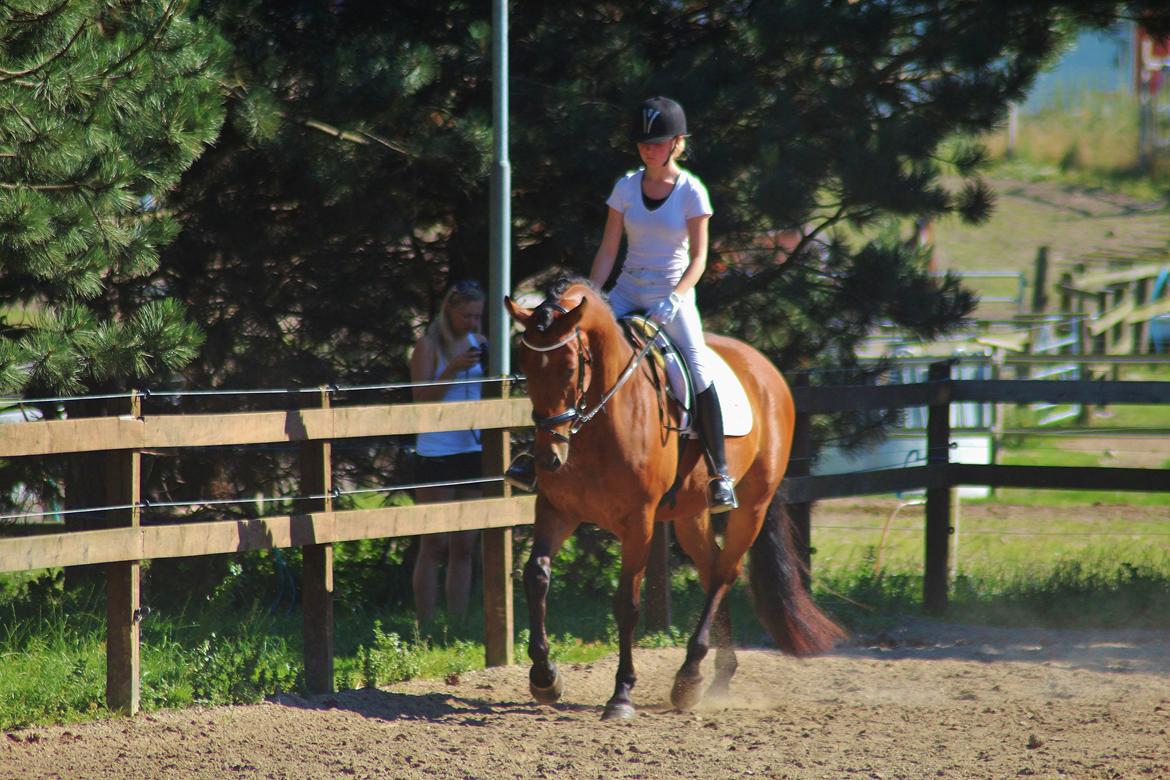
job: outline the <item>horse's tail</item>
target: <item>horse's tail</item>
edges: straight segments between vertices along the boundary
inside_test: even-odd
[[[781,496],[778,492],[769,505],[763,525],[751,549],[749,575],[754,607],[757,616],[781,650],[797,656],[813,655],[827,650],[846,635],[845,631],[819,609],[812,600],[802,580],[805,569],[797,553],[793,536],[793,525],[787,513]]]

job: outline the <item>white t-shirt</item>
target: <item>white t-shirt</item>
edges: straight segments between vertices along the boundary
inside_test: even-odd
[[[627,174],[617,181],[606,204],[623,214],[624,227],[628,238],[628,246],[624,269],[632,272],[649,270],[674,276],[676,281],[690,264],[687,220],[695,217],[712,215],[713,211],[706,188],[698,178],[682,170],[667,200],[652,211],[646,208],[642,195],[643,168]]]

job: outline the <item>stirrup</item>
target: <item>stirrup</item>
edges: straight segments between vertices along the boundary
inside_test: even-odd
[[[708,489],[708,505],[710,513],[715,514],[726,512],[738,508],[738,503],[732,479],[726,475],[721,474],[709,480]]]
[[[534,456],[527,451],[516,456],[504,474],[504,480],[513,487],[530,492],[535,491],[537,481]]]

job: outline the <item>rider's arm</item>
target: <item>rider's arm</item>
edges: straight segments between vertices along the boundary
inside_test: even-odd
[[[624,222],[622,212],[610,207],[608,213],[602,240],[594,259],[589,277],[595,288],[600,290],[608,279],[613,269],[619,249]]]
[[[709,215],[703,215],[687,219],[690,262],[686,270],[673,290],[681,297],[695,287],[705,271],[707,260],[709,235],[708,231]]]

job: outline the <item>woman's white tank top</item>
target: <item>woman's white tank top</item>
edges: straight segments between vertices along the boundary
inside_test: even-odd
[[[482,451],[480,431],[470,430],[458,430],[455,431],[430,432],[418,434],[416,447],[418,454],[427,457],[440,457],[470,452]],[[442,401],[480,400],[482,396],[482,387],[480,383],[447,385]],[[484,376],[482,365],[478,363],[466,370],[458,373],[455,379],[460,380],[480,378]],[[440,352],[434,376],[439,376],[448,363]],[[479,347],[480,343],[475,334],[468,334],[468,347]]]

